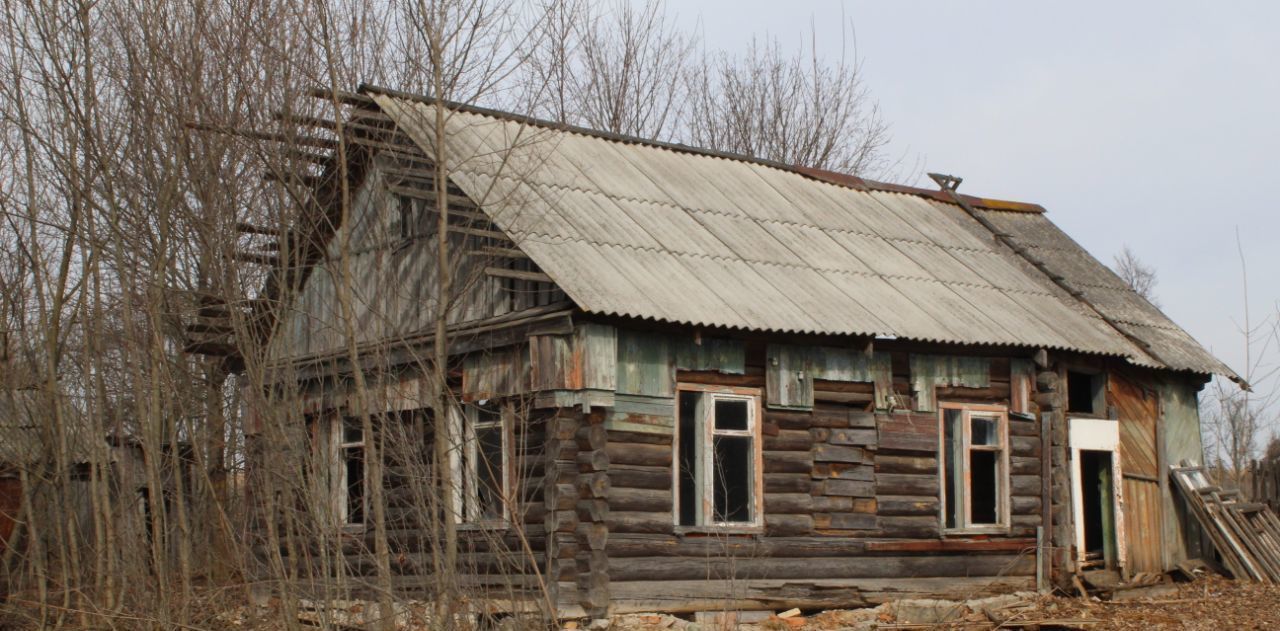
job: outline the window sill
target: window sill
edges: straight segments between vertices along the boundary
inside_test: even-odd
[[[746,536],[763,534],[763,525],[744,524],[741,525],[674,526],[674,533],[680,536],[697,535],[735,535]]]
[[[944,529],[942,532],[943,537],[964,537],[976,535],[1008,535],[1012,529],[1007,525],[996,525],[994,526],[986,526],[972,527],[960,529]]]

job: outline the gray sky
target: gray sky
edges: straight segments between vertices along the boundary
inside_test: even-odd
[[[815,27],[820,52],[838,58],[843,34],[852,23],[867,83],[893,130],[892,151],[930,170],[964,176],[963,193],[1040,203],[1060,226],[1106,264],[1126,243],[1159,273],[1158,297],[1166,313],[1240,372],[1245,366],[1240,327],[1244,309],[1235,231],[1239,228],[1249,272],[1249,300],[1255,321],[1275,312],[1280,294],[1280,222],[1280,179],[1272,171],[1280,140],[1280,39],[1273,32],[1280,20],[1280,2],[965,2],[869,1],[671,0],[670,10],[685,24],[700,23],[708,49],[741,50],[752,34],[776,36],[785,46],[798,46]]]

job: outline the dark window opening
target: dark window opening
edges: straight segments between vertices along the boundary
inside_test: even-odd
[[[966,528],[999,526],[1004,523],[1007,504],[1005,449],[1006,418],[1003,412],[985,409],[973,410],[962,407],[942,407],[941,414],[942,452],[941,456],[942,518],[944,528],[962,530]]]
[[[404,196],[397,197],[399,237],[403,240],[413,239],[416,235],[416,219],[417,213],[415,212],[417,204],[414,199]]]
[[[715,427],[719,430],[748,430],[749,401],[741,399],[716,399],[715,404]]]
[[[970,499],[971,525],[989,525],[998,523],[998,452],[974,450],[970,452]]]
[[[757,410],[758,399],[750,395],[682,390],[678,393],[676,473],[676,522],[683,526],[708,526],[720,524],[754,524],[758,518],[757,460],[759,453]]]
[[[343,446],[343,453],[345,474],[347,523],[354,524],[363,524],[365,520],[364,508],[365,488],[364,445],[358,446]]]
[[[1101,375],[1073,371],[1069,371],[1067,376],[1068,396],[1068,412],[1074,413],[1096,415],[1101,414],[1099,402],[1100,396],[1100,385],[1102,381]]]
[[[697,524],[698,485],[696,477],[696,466],[698,445],[696,412],[701,394],[695,392],[681,391],[679,395],[679,418],[678,490],[679,494],[678,521],[679,525],[692,526]]]
[[[503,459],[503,427],[500,424],[477,428],[476,432],[477,448],[477,510],[479,518],[487,520],[499,519],[503,518],[503,490],[504,464]]]
[[[962,431],[963,411],[956,409],[944,409],[944,441],[945,445],[944,464],[945,492],[944,496],[945,510],[945,522],[947,528],[957,528],[962,522],[963,501],[958,493],[960,484],[963,479],[963,471],[961,465],[961,456],[963,452]]]
[[[508,475],[507,469],[510,465],[508,427],[504,420],[504,411],[511,408],[485,408],[469,405],[465,417],[465,446],[459,459],[453,461],[455,479],[462,491],[461,520],[473,522],[491,522],[502,521],[507,517]]]
[[[1115,554],[1114,494],[1111,452],[1085,450],[1080,452],[1080,489],[1082,506],[1085,555],[1087,564],[1113,566]]]
[[[713,474],[715,517],[718,522],[751,522],[751,464],[751,438],[736,436],[716,436],[714,442],[715,468]]]

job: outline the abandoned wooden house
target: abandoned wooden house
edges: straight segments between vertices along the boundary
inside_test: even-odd
[[[1168,465],[1203,457],[1196,395],[1211,376],[1235,374],[1058,228],[1039,206],[962,195],[956,179],[937,175],[938,190],[878,183],[855,177],[576,128],[450,103],[438,152],[434,101],[378,88],[342,95],[350,212],[319,204],[329,220],[301,219],[279,246],[274,284],[282,302],[272,319],[269,362],[304,398],[294,422],[322,444],[333,469],[333,510],[361,555],[373,550],[362,427],[354,420],[353,374],[363,374],[369,408],[389,424],[429,413],[434,400],[422,366],[435,337],[437,218],[434,159],[445,163],[455,287],[449,311],[451,383],[463,411],[455,415],[461,559],[475,586],[485,585],[494,540],[532,555],[525,587],[544,579],[561,613],[845,607],[916,595],[954,596],[1032,588],[1086,571],[1160,572],[1201,551],[1168,477]],[[393,462],[385,478],[393,571],[408,585],[432,564],[410,535],[426,526],[407,517]],[[249,430],[257,464],[288,447]],[[235,344],[201,339],[193,350],[224,353]],[[353,294],[346,314],[338,294],[346,274]]]

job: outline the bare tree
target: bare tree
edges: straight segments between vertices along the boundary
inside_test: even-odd
[[[1280,340],[1280,312],[1257,322],[1253,320],[1249,303],[1248,269],[1243,246],[1237,229],[1237,250],[1241,267],[1241,286],[1243,301],[1243,320],[1238,324],[1244,355],[1244,364],[1242,374],[1243,388],[1219,378],[1215,381],[1210,394],[1201,401],[1202,430],[1205,436],[1207,458],[1214,460],[1228,482],[1240,487],[1249,461],[1257,456],[1266,429],[1274,424],[1274,407],[1280,392],[1276,379],[1280,369],[1271,359]]]
[[[1132,250],[1129,246],[1125,245],[1119,254],[1115,255],[1113,268],[1115,272],[1130,288],[1156,307],[1160,306],[1155,291],[1158,281],[1157,273],[1154,267],[1143,262]]]
[[[888,167],[882,152],[889,141],[888,128],[864,81],[859,60],[842,58],[832,63],[819,56],[811,36],[809,53],[786,54],[777,42],[753,40],[744,54],[736,55],[725,53],[706,55],[691,74],[688,137],[690,144],[792,164],[861,175],[875,175]]]
[[[752,40],[745,53],[709,52],[695,55],[700,42],[694,33],[680,29],[661,0],[651,0],[639,5],[623,2],[599,4],[584,0],[550,0],[546,6],[552,17],[552,29],[531,51],[527,75],[547,92],[534,103],[534,112],[555,120],[638,137],[681,142],[695,146],[803,166],[887,178],[892,165],[885,155],[890,133],[865,82],[856,52],[845,51],[834,61],[819,56],[814,35],[810,34],[808,51],[784,52],[777,40]]]

